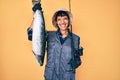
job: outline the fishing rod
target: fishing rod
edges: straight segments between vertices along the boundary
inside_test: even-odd
[[[68,4],[69,2],[69,11],[71,14],[71,0],[69,0]],[[71,28],[71,33],[72,31],[72,23],[70,26]]]

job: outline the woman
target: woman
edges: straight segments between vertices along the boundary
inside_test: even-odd
[[[44,74],[45,80],[75,80],[75,74],[74,69],[71,65],[70,62],[72,58],[72,47],[70,46],[74,46],[74,50],[75,49],[79,51],[80,38],[76,35],[72,33],[71,32],[69,29],[70,26],[72,21],[72,14],[68,11],[64,9],[60,9],[56,11],[53,16],[52,19],[53,27],[54,25],[57,29],[57,31],[49,31],[45,32],[47,33],[46,37],[47,47],[47,62],[45,67],[45,71]],[[33,7],[34,14],[36,11],[40,11],[43,12],[40,10],[42,10],[41,6],[39,3],[37,4]],[[28,39],[31,40],[32,40],[32,25],[29,29],[28,27]],[[39,56],[36,56],[38,55],[34,53],[36,57],[36,58],[40,64],[40,62]],[[79,54],[78,56],[79,58],[81,54]],[[42,13],[39,14],[36,15],[41,15]],[[41,16],[42,18],[44,17],[42,16]],[[41,21],[44,22],[44,20]],[[34,25],[33,29],[35,27]],[[38,30],[34,31],[37,32],[37,31]]]

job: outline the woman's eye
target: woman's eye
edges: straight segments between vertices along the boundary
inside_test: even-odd
[[[64,20],[68,20],[67,16],[66,18],[65,16]]]
[[[57,21],[58,21],[62,20],[58,18]]]

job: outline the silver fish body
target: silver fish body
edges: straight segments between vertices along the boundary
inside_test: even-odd
[[[33,52],[35,55],[36,59],[41,66],[43,65],[45,52],[46,42],[46,37],[45,24],[43,15],[42,11],[38,10],[34,13],[34,16],[33,27],[32,42],[32,48]]]

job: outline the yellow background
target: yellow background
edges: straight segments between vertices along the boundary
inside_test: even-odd
[[[73,16],[74,17],[73,24],[73,32],[80,36],[81,38],[81,44],[84,48],[84,56],[82,56],[82,58],[83,64],[77,70],[76,76],[76,80],[120,80],[120,0],[71,0],[71,4]],[[31,51],[31,42],[27,40],[27,34],[26,30],[29,26],[32,20],[33,16],[31,8],[32,6],[31,0],[0,0],[0,80],[43,80],[44,66],[43,67],[39,67],[39,66],[36,62],[34,57]],[[47,31],[48,30],[52,30],[56,29],[52,26],[51,22],[51,18],[54,12],[57,8],[63,7],[68,9],[68,1],[70,0],[42,0],[42,5],[44,13],[46,24]]]

